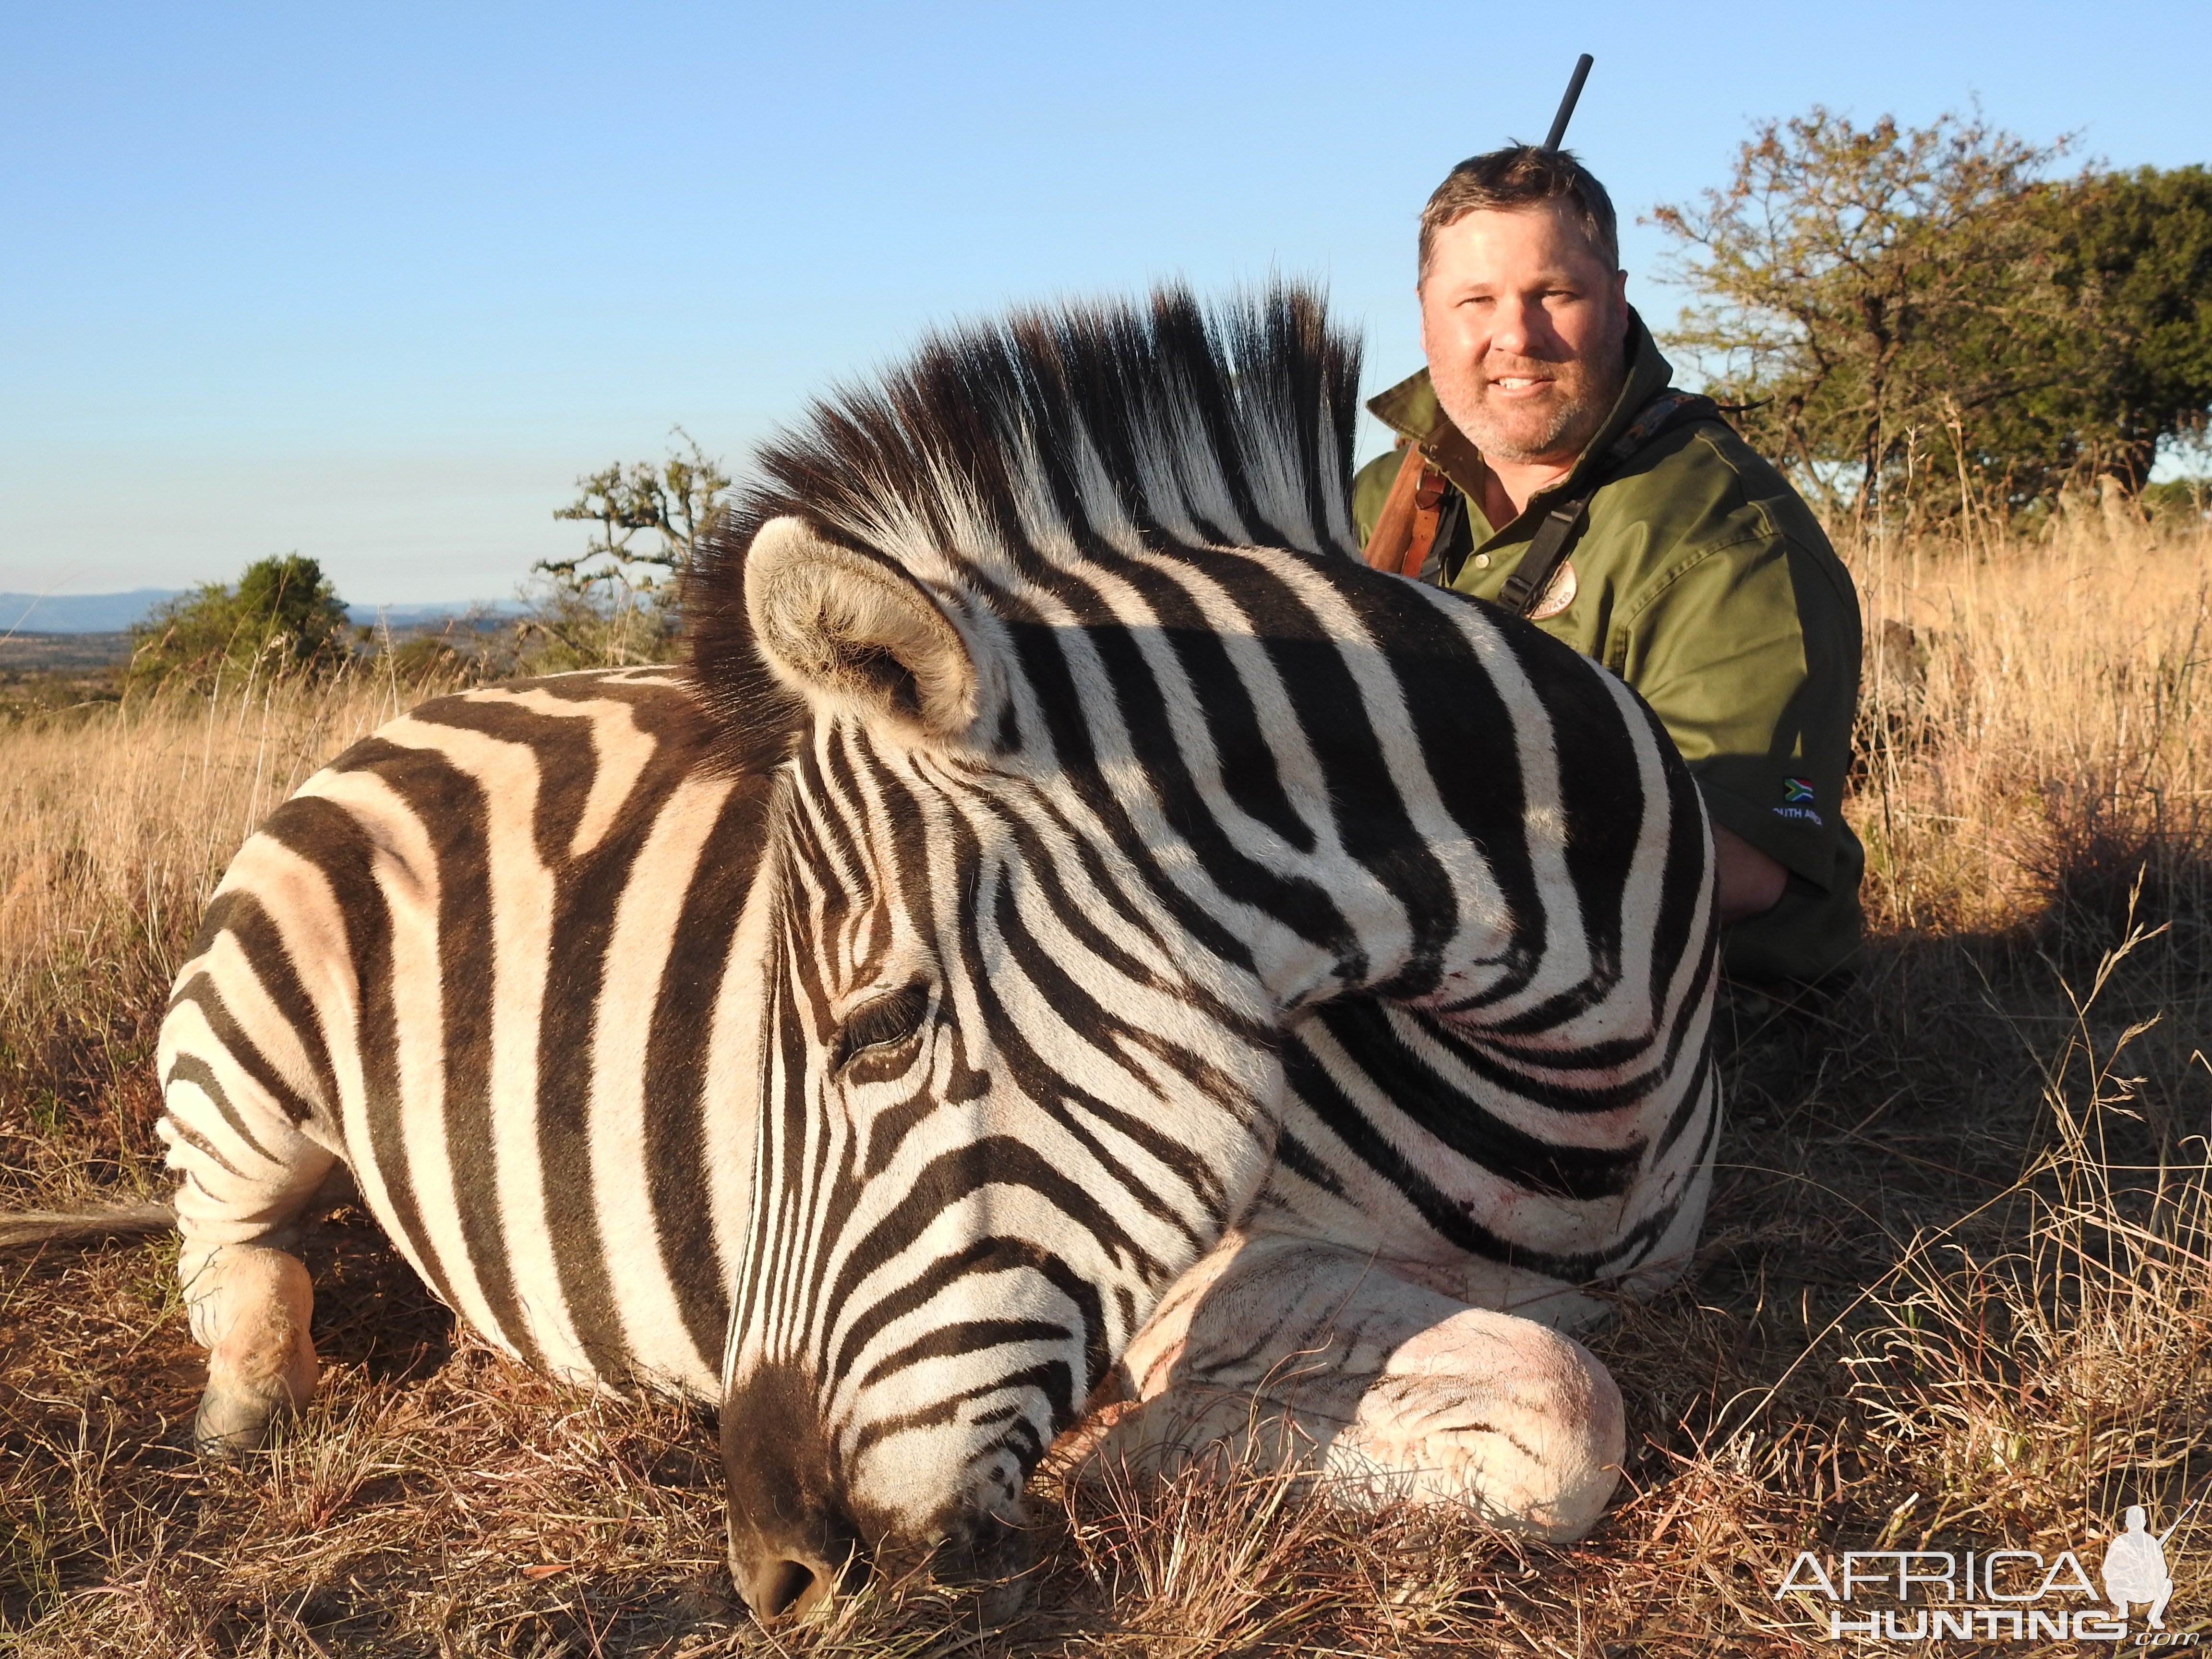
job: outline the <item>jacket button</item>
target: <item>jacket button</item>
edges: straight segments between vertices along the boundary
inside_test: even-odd
[[[1490,556],[1486,554],[1476,554],[1474,562],[1478,568],[1487,568],[1491,562]]]

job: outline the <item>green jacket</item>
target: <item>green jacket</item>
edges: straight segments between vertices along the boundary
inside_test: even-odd
[[[1633,455],[1597,489],[1569,553],[1574,598],[1536,625],[1614,671],[1654,708],[1698,779],[1712,818],[1780,862],[1790,876],[1777,907],[1728,930],[1723,962],[1735,978],[1814,981],[1842,965],[1857,945],[1863,851],[1840,811],[1858,692],[1861,617],[1853,582],[1796,491],[1723,422],[1707,419],[1672,427]],[[1629,380],[1606,422],[1567,478],[1535,495],[1513,522],[1493,528],[1481,514],[1480,482],[1437,453],[1473,457],[1437,406],[1425,369],[1370,401],[1376,416],[1412,441],[1445,441],[1428,451],[1465,498],[1456,532],[1439,542],[1437,580],[1461,592],[1495,599],[1554,499],[1583,490],[1613,438],[1670,380],[1672,370],[1639,319],[1632,320]],[[1363,541],[1369,536],[1403,456],[1401,450],[1372,461],[1355,481],[1354,508]],[[1564,593],[1565,570],[1547,593]]]

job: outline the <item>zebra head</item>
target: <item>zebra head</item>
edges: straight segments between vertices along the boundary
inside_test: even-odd
[[[806,1607],[857,1560],[1000,1576],[1020,1559],[1021,1489],[1178,1273],[1250,1203],[1272,1158],[1283,1030],[1300,1012],[1349,992],[1431,1006],[1479,996],[1516,962],[1498,864],[1476,847],[1480,811],[1426,757],[1521,775],[1481,655],[1512,656],[1472,607],[1360,564],[1346,510],[1358,359],[1305,293],[1281,290],[1207,314],[1173,291],[1144,308],[1064,310],[938,339],[878,389],[845,394],[764,453],[757,484],[687,576],[693,679],[745,765],[781,768],[769,870],[751,916],[766,981],[752,1212],[730,1329],[722,1420],[734,1573],[757,1613]]]

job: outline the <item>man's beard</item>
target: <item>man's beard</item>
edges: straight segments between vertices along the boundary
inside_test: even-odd
[[[1619,396],[1627,374],[1625,361],[1607,374],[1589,365],[1531,362],[1527,367],[1532,374],[1550,374],[1555,392],[1542,425],[1533,428],[1526,425],[1527,416],[1493,410],[1488,400],[1479,393],[1462,398],[1457,386],[1437,386],[1436,394],[1448,417],[1487,459],[1516,465],[1542,460],[1571,447],[1578,453],[1595,434]],[[1506,362],[1486,370],[1486,381],[1510,377],[1518,371]],[[1578,369],[1571,380],[1562,370]]]

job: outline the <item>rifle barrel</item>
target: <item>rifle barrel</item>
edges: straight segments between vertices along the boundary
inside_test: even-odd
[[[1594,59],[1591,54],[1585,52],[1579,57],[1543,147],[1553,151],[1559,149]]]

